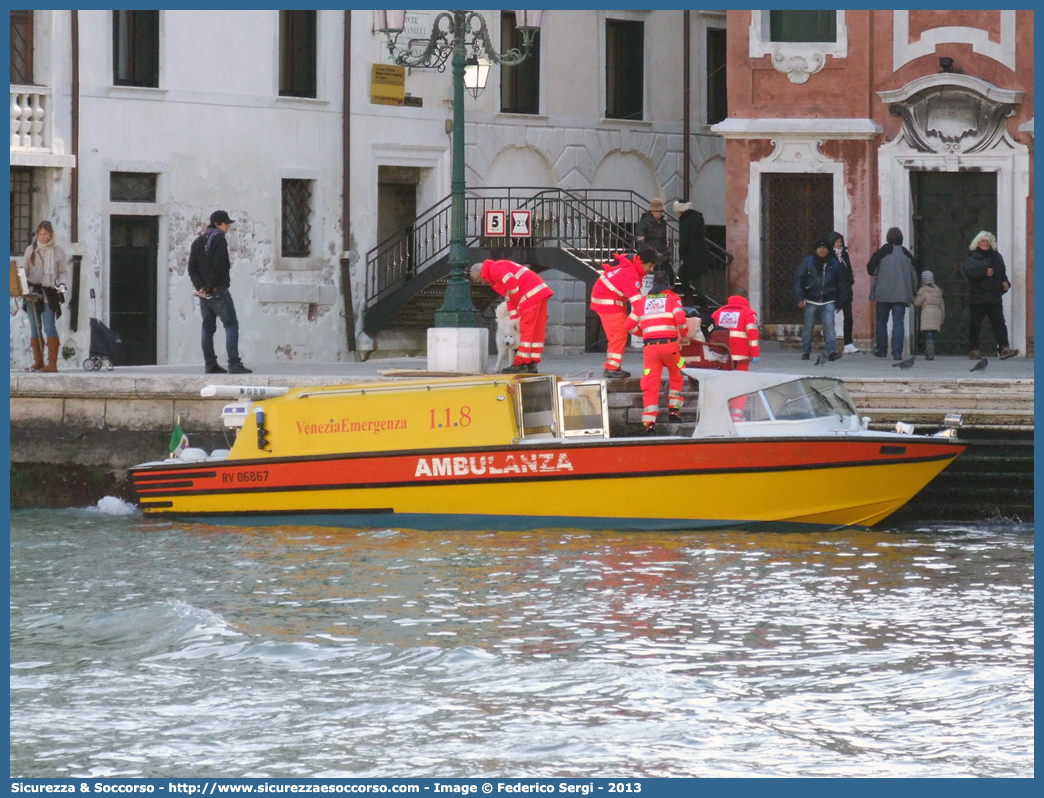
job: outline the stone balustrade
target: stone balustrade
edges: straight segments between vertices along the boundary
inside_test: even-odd
[[[11,150],[44,152],[51,150],[51,127],[50,110],[52,90],[48,87],[34,87],[12,85],[10,89],[11,105]]]

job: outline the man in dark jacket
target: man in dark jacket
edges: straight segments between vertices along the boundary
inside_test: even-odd
[[[873,254],[867,266],[867,273],[877,278],[871,289],[870,301],[876,301],[875,356],[881,358],[887,357],[888,336],[888,322],[890,316],[892,323],[891,346],[893,360],[902,360],[905,334],[905,318],[908,307],[912,305],[918,286],[918,276],[912,255],[903,245],[903,234],[899,228],[893,227],[886,233],[886,244]]]
[[[650,202],[649,210],[641,216],[636,228],[635,234],[639,247],[643,244],[654,249],[661,259],[656,268],[667,273],[669,285],[673,287],[675,283],[675,274],[671,257],[671,243],[669,238],[667,221],[664,217],[665,206],[661,198],[653,198]]]
[[[221,373],[245,374],[253,372],[244,366],[240,358],[238,347],[239,327],[234,305],[230,292],[230,263],[226,235],[233,223],[226,211],[220,210],[211,214],[209,227],[193,242],[190,251],[188,273],[200,302],[203,320],[201,341],[205,364],[205,374]],[[218,318],[225,329],[226,349],[229,366],[227,371],[218,364],[214,348],[214,338]]]
[[[812,338],[817,316],[822,324],[827,355],[830,361],[839,359],[841,355],[836,352],[836,341],[834,321],[835,305],[844,279],[841,266],[830,250],[830,241],[820,238],[814,245],[814,251],[802,261],[797,271],[794,283],[794,295],[797,306],[804,310],[804,324],[802,336],[802,360],[809,360],[812,347]]]
[[[1010,349],[1008,334],[1003,314],[1002,297],[1010,288],[1004,260],[996,248],[996,238],[987,231],[981,231],[973,239],[969,248],[971,253],[964,262],[964,271],[969,280],[969,299],[970,312],[969,345],[971,359],[980,359],[979,336],[983,319],[988,318],[999,346],[999,357],[1005,359],[1017,355],[1019,351]]]
[[[689,201],[674,202],[674,211],[679,217],[679,279],[684,288],[693,292],[696,303],[704,296],[703,279],[709,268],[709,251],[707,246],[705,224],[703,215],[694,209]]]

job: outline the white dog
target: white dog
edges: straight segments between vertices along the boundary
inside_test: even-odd
[[[497,325],[495,337],[497,349],[497,358],[494,373],[499,372],[503,364],[510,365],[514,361],[520,340],[520,328],[518,320],[510,318],[506,302],[501,302],[496,308],[496,317]]]

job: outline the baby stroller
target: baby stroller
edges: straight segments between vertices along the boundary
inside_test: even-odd
[[[111,371],[115,361],[119,359],[122,346],[122,341],[121,337],[96,318],[92,317],[90,321],[90,334],[89,357],[83,361],[82,366],[85,371],[99,371],[104,363],[107,369]],[[96,298],[93,288],[90,293],[92,301]]]

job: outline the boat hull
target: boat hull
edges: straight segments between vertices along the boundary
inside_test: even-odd
[[[950,439],[833,436],[828,438],[730,439],[712,441],[687,439],[604,441],[578,444],[553,442],[540,446],[496,446],[443,451],[413,451],[339,456],[146,464],[131,471],[144,513],[223,523],[262,525],[269,522],[312,523],[356,528],[391,527],[444,530],[569,528],[659,530],[873,526],[901,507],[965,449]]]

